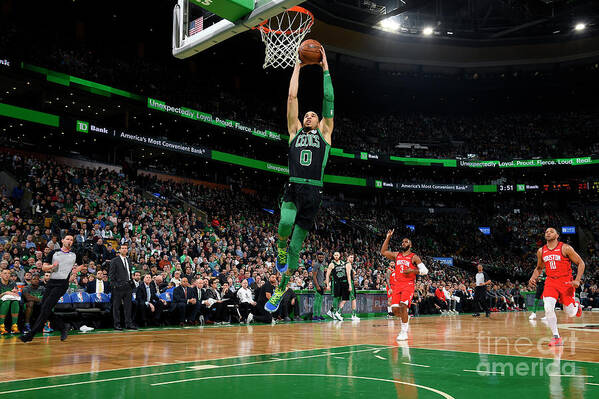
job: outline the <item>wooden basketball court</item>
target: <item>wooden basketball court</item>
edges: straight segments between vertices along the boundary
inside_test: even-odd
[[[395,340],[399,327],[398,321],[381,318],[363,319],[359,322],[302,322],[274,325],[244,325],[151,329],[127,332],[102,331],[69,335],[68,341],[60,342],[58,336],[37,337],[31,344],[23,344],[15,337],[3,337],[0,341],[3,356],[0,360],[0,398],[36,398],[41,395],[73,398],[146,398],[157,397],[188,398],[242,395],[246,398],[282,397],[305,398],[333,397],[420,398],[504,398],[514,394],[530,398],[599,398],[599,314],[586,311],[581,319],[567,319],[562,311],[557,313],[565,346],[555,349],[548,348],[549,329],[539,319],[535,322],[528,321],[528,313],[502,313],[476,319],[470,315],[421,317],[412,319],[408,342],[399,344]]]

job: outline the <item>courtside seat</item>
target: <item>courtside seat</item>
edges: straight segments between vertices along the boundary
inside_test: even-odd
[[[92,301],[90,294],[83,292],[77,292],[71,294],[71,301],[75,310],[81,313],[97,313],[101,310],[94,307],[94,303]]]
[[[61,297],[56,305],[55,304],[54,311],[55,315],[62,318],[66,320],[76,318],[78,315],[72,303],[71,294],[66,294]]]
[[[102,293],[93,293],[95,294],[90,294],[90,299],[94,307],[100,311],[107,311],[110,307],[110,298],[111,298],[110,294]]]

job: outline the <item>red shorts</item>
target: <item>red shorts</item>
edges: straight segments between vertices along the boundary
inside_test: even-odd
[[[414,284],[403,284],[399,285],[395,285],[393,288],[391,305],[398,305],[402,302],[407,304],[408,308],[411,304],[414,293]]]
[[[574,297],[575,293],[575,288],[569,283],[573,280],[569,275],[564,277],[556,278],[546,278],[544,286],[543,297],[548,297],[555,298],[559,302],[565,306],[575,303]]]

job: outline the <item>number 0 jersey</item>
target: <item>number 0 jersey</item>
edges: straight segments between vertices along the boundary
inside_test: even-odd
[[[545,266],[545,270],[547,277],[553,278],[566,277],[572,277],[572,271],[570,259],[563,255],[562,250],[563,244],[562,242],[558,242],[557,246],[551,250],[545,244],[542,248],[542,260]]]
[[[300,129],[290,144],[288,159],[290,182],[305,184],[310,184],[322,187],[323,183],[324,170],[329,156],[330,146],[324,139],[319,129],[316,129],[306,132],[302,129]]]

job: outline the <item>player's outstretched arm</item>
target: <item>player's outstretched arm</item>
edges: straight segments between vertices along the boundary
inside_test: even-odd
[[[580,286],[581,279],[585,269],[585,263],[577,252],[568,244],[564,244],[563,249],[564,254],[575,264],[577,265],[577,274],[575,280],[571,282],[572,286],[576,288]]]
[[[320,121],[319,128],[328,144],[331,145],[332,141],[332,133],[334,126],[334,92],[325,50],[321,45],[322,62],[321,60],[320,64],[323,70],[323,97],[322,120]]]
[[[537,252],[537,265],[529,281],[529,285],[532,286],[536,286],[538,277],[541,273],[544,267],[544,264],[542,260],[542,248],[538,248],[540,249]]]
[[[397,257],[398,252],[394,252],[388,251],[388,248],[391,237],[393,234],[394,230],[388,230],[386,238],[381,248],[381,255],[382,255],[389,259],[395,260]]]
[[[298,118],[298,98],[297,98],[299,83],[299,76],[300,70],[303,65],[298,62],[295,66],[291,77],[288,95],[287,108],[287,112],[288,132],[290,136],[290,142],[293,140],[298,131],[302,128],[302,124],[300,122]]]

